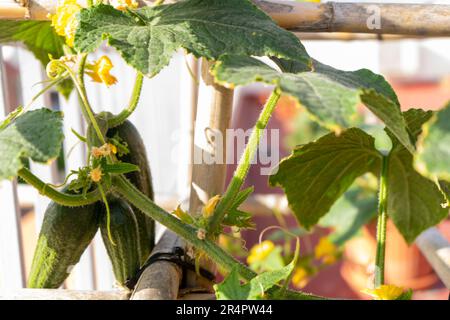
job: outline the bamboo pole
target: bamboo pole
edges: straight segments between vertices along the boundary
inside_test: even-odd
[[[433,36],[450,36],[450,5],[418,4],[365,3],[337,3],[333,2],[321,3],[300,3],[278,0],[254,0],[253,2],[272,17],[281,27],[294,31],[305,32],[339,32],[412,35]]]
[[[181,267],[175,263],[168,261],[164,261],[160,260],[153,263],[146,268],[141,275],[138,281],[131,297],[131,300],[175,300],[178,296],[178,292],[182,278],[183,273]],[[164,253],[169,254],[173,253],[174,248],[179,247],[184,247],[184,243],[176,234],[167,229],[153,251],[151,256]]]
[[[450,5],[426,4],[363,3],[341,2],[312,3],[308,2],[295,2],[283,0],[253,0],[253,2],[268,14],[282,27],[295,32],[338,32],[424,36],[431,37],[443,37],[450,36]],[[0,0],[0,19],[13,19],[22,20],[26,19],[41,20],[48,20],[48,13],[54,13],[57,0],[16,0]],[[150,1],[140,1],[144,5]],[[165,3],[173,2],[168,0]]]
[[[121,290],[111,291],[81,291],[75,290],[53,289],[20,289],[16,290],[4,290],[0,291],[0,300],[128,300],[130,295],[128,291]]]
[[[189,212],[192,214],[200,214],[202,206],[211,198],[216,195],[222,194],[224,188],[226,175],[226,131],[230,126],[233,103],[233,90],[221,86],[215,83],[213,78],[209,71],[211,63],[203,59],[201,60],[201,72],[202,82],[199,89],[199,103],[196,111],[197,115],[196,119],[194,141],[191,186],[189,206]],[[207,287],[209,283],[192,273],[187,274],[187,283],[188,287],[202,286]],[[202,266],[206,269],[212,270],[213,266],[211,264]]]
[[[205,202],[212,197],[222,193],[224,188],[226,171],[226,131],[230,126],[233,101],[233,90],[217,85],[209,71],[211,63],[203,59],[201,68],[203,83],[201,87],[201,94],[203,94],[203,103],[198,106],[195,137],[194,154],[194,161],[192,171],[191,193],[189,207],[190,212],[194,213],[198,213]],[[212,163],[208,163],[206,158],[211,159]]]

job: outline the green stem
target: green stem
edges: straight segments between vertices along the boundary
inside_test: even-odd
[[[144,75],[139,72],[136,74],[136,78],[134,86],[128,107],[121,111],[118,115],[108,119],[108,127],[111,128],[115,127],[123,123],[135,110],[138,104],[143,84]]]
[[[84,117],[88,123],[91,123],[96,133],[102,144],[106,143],[106,141],[102,134],[94,115],[92,108],[88,100],[84,80],[84,73],[87,56],[87,53],[82,53],[80,61],[78,71],[76,76],[74,73],[69,67],[65,67],[72,79],[78,92],[81,99],[82,111]]]
[[[217,230],[222,222],[225,215],[233,203],[236,196],[239,192],[251,166],[251,162],[257,151],[260,140],[271,116],[282,93],[277,89],[275,89],[268,99],[260,115],[252,132],[247,145],[231,180],[223,196],[217,206],[212,217],[211,217],[208,228],[208,233],[213,236]]]
[[[90,192],[85,195],[77,195],[67,194],[56,190],[52,187],[45,183],[36,176],[26,168],[23,168],[18,171],[19,176],[29,184],[38,190],[40,194],[44,195],[57,203],[66,206],[82,206],[91,204],[96,202],[101,199],[101,193],[97,190]]]
[[[203,251],[215,262],[226,270],[231,271],[234,267],[242,278],[248,281],[255,277],[256,273],[238,261],[228,254],[211,240],[207,239],[202,240],[197,237],[197,229],[190,225],[186,224],[155,204],[154,202],[139,191],[135,186],[122,176],[116,176],[112,178],[115,191],[123,196],[130,203],[139,209],[151,218],[157,221],[183,238],[198,249]],[[322,297],[306,294],[301,292],[287,291],[284,297],[292,299],[323,299]]]
[[[385,257],[386,237],[387,211],[387,180],[388,170],[389,156],[383,155],[380,179],[379,180],[379,196],[378,211],[377,234],[377,245],[375,265],[375,273],[374,284],[375,288],[376,288],[384,284]]]

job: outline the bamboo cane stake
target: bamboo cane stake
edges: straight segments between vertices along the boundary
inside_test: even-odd
[[[178,292],[182,278],[182,270],[180,266],[172,262],[166,261],[156,261],[146,268],[141,275],[138,281],[131,297],[131,300],[175,300],[178,296]],[[156,246],[151,255],[163,253],[172,253],[175,247],[184,247],[184,242],[174,233],[167,229],[164,234]]]
[[[323,3],[295,2],[283,0],[253,0],[253,2],[268,14],[282,27],[295,32],[340,32],[378,34],[409,35],[435,37],[450,36],[450,5],[428,4],[409,4],[375,3],[329,2]],[[48,13],[54,13],[57,0],[16,0],[1,0],[0,5],[0,19],[13,19],[22,20],[26,19],[39,20],[48,20]],[[142,6],[152,1],[141,1]],[[174,2],[166,0],[166,3]],[[81,0],[80,5],[85,1]]]
[[[297,3],[279,0],[254,0],[253,2],[271,16],[280,26],[293,31],[310,32],[340,32],[413,35],[432,36],[450,36],[450,5],[418,4],[364,3],[337,3],[333,2],[321,3]]]
[[[226,130],[230,125],[233,101],[233,90],[217,85],[209,71],[211,63],[202,59],[202,77],[204,85],[201,89],[203,89],[203,94],[206,94],[203,105],[198,106],[194,152],[194,160],[192,172],[192,177],[190,203],[190,212],[194,213],[198,213],[205,202],[212,197],[222,193],[225,184],[226,164]],[[215,162],[211,164],[205,163],[204,159],[196,159],[197,156],[208,156],[215,157]],[[216,139],[220,136],[223,138],[222,141]]]
[[[128,300],[130,295],[128,291],[121,290],[113,291],[81,291],[75,290],[53,289],[19,289],[15,290],[8,290],[0,291],[0,300]]]
[[[201,71],[202,83],[200,87],[199,98],[200,103],[197,108],[197,114],[196,129],[194,139],[194,161],[192,165],[191,191],[189,205],[189,211],[193,214],[200,214],[202,207],[206,201],[216,195],[222,194],[224,188],[226,175],[226,131],[230,126],[233,103],[233,90],[221,86],[215,83],[213,78],[209,71],[211,64],[212,63],[202,59],[201,66]],[[193,274],[188,274],[187,283],[188,287],[194,287],[200,285],[209,285]],[[205,161],[204,156],[214,160],[214,163],[209,163]],[[206,269],[212,270],[212,265],[204,266],[202,266]]]
[[[415,40],[428,38],[426,36],[410,35],[403,35],[381,34],[367,34],[361,33],[339,32],[332,33],[330,32],[319,32],[315,33],[309,32],[294,32],[294,35],[302,41],[367,41],[371,40],[386,41],[394,41],[410,39],[415,39]]]

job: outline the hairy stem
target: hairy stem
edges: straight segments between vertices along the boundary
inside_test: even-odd
[[[67,66],[66,69],[71,77],[73,81],[81,99],[82,113],[85,119],[89,123],[91,123],[98,137],[103,144],[106,142],[95,118],[95,116],[91,106],[88,100],[84,80],[84,73],[87,56],[87,53],[82,53],[77,74],[76,76],[73,71]]]
[[[115,127],[123,123],[135,110],[138,104],[143,84],[144,77],[142,73],[137,72],[134,86],[128,107],[123,110],[116,116],[108,119],[108,127],[111,128]]]
[[[271,116],[282,93],[277,89],[275,89],[268,99],[259,117],[252,132],[247,145],[231,180],[223,196],[217,206],[209,222],[208,231],[210,235],[214,235],[215,232],[219,227],[222,222],[225,215],[229,209],[240,190],[244,182],[250,168],[252,159],[254,158],[258,148],[260,140]]]
[[[116,192],[122,195],[125,199],[138,208],[151,218],[159,222],[183,238],[196,248],[203,251],[216,263],[228,271],[230,271],[235,267],[242,278],[248,281],[255,277],[256,273],[238,261],[228,254],[221,248],[212,241],[207,239],[202,240],[197,237],[197,229],[190,225],[186,224],[155,204],[154,202],[139,191],[135,186],[122,176],[115,176],[113,179],[113,185]],[[306,294],[301,292],[287,291],[284,297],[292,299],[323,299],[322,297]]]
[[[378,210],[377,233],[377,245],[375,265],[375,273],[374,284],[375,288],[376,288],[384,284],[385,257],[386,237],[387,211],[387,180],[388,168],[389,156],[384,155],[382,161],[381,173],[379,181],[379,195]]]
[[[38,190],[39,193],[49,198],[59,204],[72,207],[88,205],[96,202],[101,199],[101,193],[97,190],[90,192],[85,195],[76,195],[68,194],[58,191],[52,187],[41,180],[26,168],[23,168],[18,171],[19,176],[29,184]]]

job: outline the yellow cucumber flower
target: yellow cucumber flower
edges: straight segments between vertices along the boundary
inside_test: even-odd
[[[107,56],[103,56],[92,64],[86,64],[86,70],[87,68],[86,74],[90,76],[94,82],[103,83],[108,86],[115,84],[117,81],[116,77],[110,74],[110,70],[114,67],[111,61]]]
[[[56,12],[54,15],[50,15],[52,21],[51,24],[54,28],[57,34],[65,37],[67,45],[73,48],[75,32],[77,25],[76,14],[80,11],[82,7],[78,5],[76,0],[59,0],[56,8]]]
[[[319,241],[314,250],[315,258],[319,260],[322,260],[323,263],[329,265],[335,263],[337,259],[338,254],[338,250],[337,246],[328,239],[328,237],[322,237]]]
[[[216,206],[220,200],[220,195],[217,195],[208,200],[208,201],[205,205],[202,210],[202,213],[203,217],[207,218],[211,216],[212,215],[214,211]]]
[[[139,5],[137,1],[133,0],[114,0],[110,1],[110,3],[115,9],[119,10],[124,11],[127,9],[134,9],[138,8]]]
[[[255,262],[264,260],[275,248],[275,246],[273,242],[268,240],[266,240],[254,246],[253,246],[251,250],[250,249],[250,254],[247,258],[247,264],[251,264]]]
[[[300,289],[306,286],[309,281],[309,274],[307,270],[305,268],[301,267],[297,267],[294,271],[294,273],[292,279],[292,283],[293,283],[295,287],[300,288]]]
[[[98,158],[108,156],[112,154],[116,154],[117,152],[117,148],[115,145],[108,143],[107,143],[99,147],[92,147],[91,152],[91,153],[94,158]]]
[[[366,289],[362,290],[362,292],[370,296],[376,300],[395,300],[400,297],[403,293],[404,292],[404,288],[396,286],[397,285],[382,285],[377,288],[373,289]]]
[[[91,180],[94,182],[99,182],[101,179],[103,174],[101,168],[99,167],[92,169],[90,173]]]

